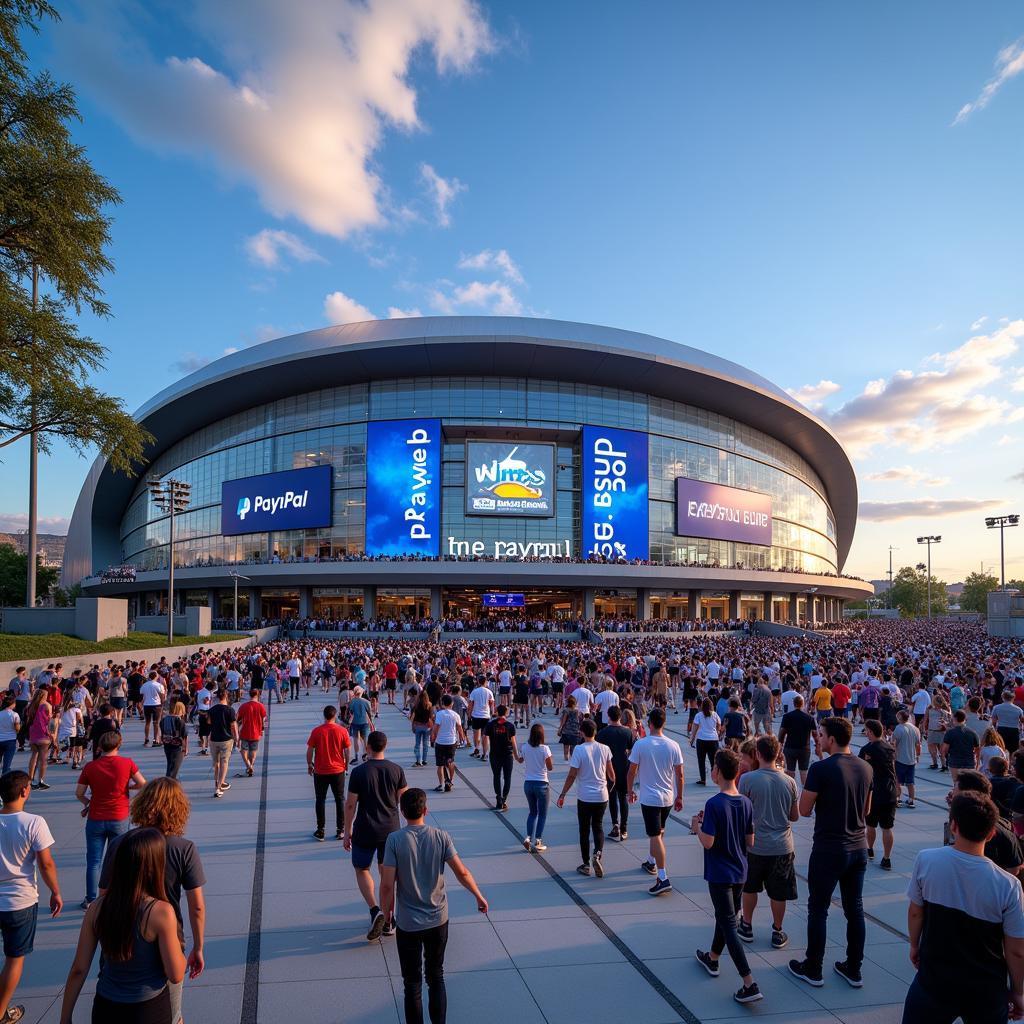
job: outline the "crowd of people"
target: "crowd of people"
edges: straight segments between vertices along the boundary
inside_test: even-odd
[[[22,1019],[13,999],[36,928],[36,867],[50,893],[50,912],[58,916],[64,906],[46,818],[24,809],[46,799],[48,765],[70,763],[86,823],[86,886],[80,939],[64,992],[60,1021],[69,1023],[98,946],[102,954],[93,1020],[176,1023],[182,1018],[182,982],[204,970],[203,868],[196,846],[183,838],[190,805],[177,778],[184,756],[211,758],[214,799],[230,797],[229,770],[237,749],[239,777],[252,777],[271,704],[318,701],[324,714],[304,745],[305,766],[312,779],[313,842],[327,841],[329,795],[334,835],[349,856],[368,915],[367,941],[396,938],[408,1022],[423,1021],[423,980],[432,1024],[445,1021],[446,867],[486,914],[489,902],[456,851],[455,837],[427,823],[428,805],[446,800],[474,760],[489,767],[496,815],[506,815],[518,771],[527,808],[519,830],[526,853],[543,857],[549,813],[574,796],[582,876],[605,878],[605,842],[627,842],[637,810],[646,841],[647,894],[658,899],[673,892],[665,830],[670,819],[686,825],[702,848],[713,934],[694,960],[715,978],[727,953],[739,978],[735,1001],[750,1004],[765,997],[744,948],[753,941],[759,896],[767,898],[773,950],[796,943],[786,926],[786,909],[806,891],[806,936],[787,970],[804,985],[824,986],[827,918],[837,889],[847,924],[845,956],[832,964],[832,973],[851,987],[864,986],[865,932],[862,892],[869,863],[891,871],[899,816],[916,808],[916,773],[922,769],[950,779],[946,833],[916,857],[908,886],[907,932],[916,975],[905,1000],[904,1024],[940,1021],[991,1022],[1024,1017],[1024,745],[1024,653],[1016,641],[990,638],[975,624],[881,621],[851,624],[846,630],[783,639],[717,631],[691,637],[503,638],[499,641],[449,637],[283,638],[249,647],[144,663],[15,673],[0,708],[0,923],[6,960],[0,976],[0,1022]],[[166,755],[166,775],[148,781],[121,746],[131,722]],[[814,818],[810,858],[797,868],[793,824]],[[389,755],[399,734],[413,735],[413,762],[405,767]],[[684,803],[709,784],[715,789],[696,813],[681,817]],[[684,776],[684,744],[696,751],[697,779]],[[410,776],[433,761],[431,784],[410,786]],[[11,768],[19,749],[30,754],[29,772]],[[189,950],[183,940],[182,893],[193,939]]]

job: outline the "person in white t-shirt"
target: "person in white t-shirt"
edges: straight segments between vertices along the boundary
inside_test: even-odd
[[[525,765],[524,780],[524,792],[528,805],[527,827],[523,845],[526,852],[542,852],[548,849],[542,839],[549,803],[549,774],[553,769],[553,757],[550,749],[546,744],[544,726],[540,723],[535,723],[531,727],[527,744],[520,749],[519,763]]]
[[[489,741],[483,730],[493,713],[494,707],[494,694],[483,682],[479,682],[469,695],[471,723],[473,735],[474,750],[470,753],[472,757],[487,761]]]
[[[152,726],[152,743],[156,746],[159,724],[163,703],[166,696],[166,688],[155,670],[151,670],[147,681],[143,683],[140,689],[145,720],[144,729],[144,746],[150,746],[150,730]]]
[[[682,810],[684,777],[682,753],[678,743],[664,736],[665,712],[660,708],[653,708],[648,715],[649,735],[634,742],[629,757],[630,765],[627,784],[631,804],[639,799],[633,787],[639,781],[639,797],[646,833],[649,839],[649,855],[641,865],[647,873],[658,875],[654,885],[648,890],[651,895],[657,896],[671,891],[672,887],[667,875],[664,830],[670,811],[674,808],[677,813]]]
[[[569,760],[569,771],[557,802],[559,808],[563,808],[566,795],[574,783],[578,781],[577,811],[582,862],[577,868],[578,874],[590,876],[591,872],[599,878],[604,876],[602,854],[604,842],[603,817],[608,804],[608,783],[614,784],[615,778],[610,747],[595,742],[596,726],[592,719],[584,719],[581,725],[582,742],[575,747]],[[590,839],[592,833],[594,856],[590,856]]]
[[[434,747],[438,784],[434,792],[449,792],[454,788],[455,756],[458,745],[466,742],[466,736],[459,716],[453,709],[453,698],[449,693],[441,697],[441,707],[435,711],[431,735],[431,741]]]
[[[571,694],[575,697],[577,704],[577,708],[582,715],[589,715],[591,706],[594,701],[594,693],[584,685],[582,684]]]
[[[912,695],[910,701],[915,718],[915,721],[919,728],[927,709],[932,705],[932,700],[928,690],[927,683],[923,680],[918,684],[918,688]]]
[[[12,771],[0,778],[0,799],[4,803],[0,815],[0,922],[5,960],[0,975],[0,1022],[21,1020],[25,1012],[25,1006],[12,1007],[10,1003],[22,975],[25,956],[32,951],[36,928],[38,896],[36,865],[51,894],[49,904],[51,916],[58,917],[63,905],[56,866],[51,851],[54,841],[46,821],[40,816],[25,812],[24,807],[31,791],[29,775],[21,771]]]
[[[604,689],[593,698],[593,703],[597,711],[598,719],[598,725],[607,724],[607,713],[609,708],[619,704],[619,698],[613,687],[615,682],[610,678],[606,678]]]

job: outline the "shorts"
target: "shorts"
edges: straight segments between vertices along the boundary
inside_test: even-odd
[[[397,687],[397,679],[385,679],[385,689],[390,692],[394,692]]]
[[[258,749],[260,741],[259,739],[244,739],[240,739],[240,747],[243,751],[255,753]]]
[[[832,713],[834,717],[843,718],[849,717],[849,711],[848,707],[844,707],[840,708],[834,708]]]
[[[221,761],[229,761],[234,743],[231,739],[225,741],[211,741],[210,746],[212,760],[215,764]]]
[[[143,710],[146,723],[153,722],[158,722],[162,712],[161,706],[157,705],[155,706],[145,706]]]
[[[875,720],[876,721],[880,720],[880,708],[869,708],[865,707],[861,709],[863,721]]]
[[[663,834],[672,807],[641,805],[641,809],[646,835],[651,838],[657,837]]]
[[[449,762],[454,761],[456,749],[456,744],[435,744],[435,763],[437,767],[445,767]]]
[[[369,734],[369,723],[363,723],[361,724],[350,724],[349,729],[352,734],[362,737],[365,742]]]
[[[38,910],[38,903],[27,908],[13,911],[0,911],[0,933],[2,933],[4,957],[8,958],[23,957],[33,952]]]
[[[385,846],[385,840],[371,847],[357,846],[353,841],[351,851],[353,867],[358,870],[370,870],[375,854],[379,866],[383,862]]]
[[[125,710],[127,706],[127,697],[112,697],[110,701],[112,708],[116,710]]]
[[[944,742],[945,734],[945,730],[934,730],[927,733],[927,741],[928,745],[940,745]]]
[[[743,893],[756,894],[764,890],[770,900],[783,901],[793,901],[798,898],[797,881],[795,870],[795,853],[776,855],[759,855],[748,851],[747,857],[748,867],[747,878],[743,887]]]
[[[902,785],[913,785],[915,782],[915,771],[916,765],[912,764],[904,764],[897,761],[895,764],[895,769],[897,781]]]
[[[554,694],[560,694],[564,692],[565,686],[565,682],[551,682],[551,692]]]
[[[770,712],[759,712],[755,711],[753,714],[753,725],[755,732],[759,726],[763,726],[766,730],[770,730],[772,719]]]
[[[806,748],[800,749],[785,747],[783,751],[784,758],[787,771],[795,771],[799,768],[802,771],[807,771],[810,763],[810,749]]]
[[[211,734],[212,728],[207,712],[198,712],[198,735],[200,739],[205,739]]]
[[[896,803],[888,803],[876,806],[873,799],[871,808],[865,817],[866,826],[874,828],[892,829],[895,823],[896,809]]]
[[[486,718],[481,718],[473,717],[471,720],[471,728],[478,731],[483,730],[489,720]]]

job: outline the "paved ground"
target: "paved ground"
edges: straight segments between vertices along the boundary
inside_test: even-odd
[[[905,885],[916,850],[940,843],[947,776],[923,771],[917,810],[899,812],[893,873],[869,866],[864,902],[870,915],[864,989],[855,990],[830,972],[822,989],[812,989],[789,976],[785,962],[803,951],[805,889],[787,916],[790,948],[771,951],[767,906],[755,915],[755,941],[747,950],[765,1000],[743,1008],[730,998],[739,981],[725,957],[721,977],[711,980],[692,958],[695,947],[707,948],[713,931],[699,845],[679,819],[668,824],[669,870],[676,892],[654,900],[646,894],[650,879],[638,867],[647,850],[638,814],[628,842],[607,844],[605,879],[578,877],[575,806],[550,810],[544,858],[527,855],[519,845],[527,811],[517,773],[507,816],[490,811],[490,770],[460,751],[459,764],[466,776],[453,794],[429,796],[432,822],[448,830],[490,902],[491,912],[482,918],[468,894],[449,878],[451,925],[447,962],[450,1022],[535,1024],[713,1021],[729,1024],[753,1017],[788,1024],[841,1021],[847,1024],[891,1024],[900,1020],[902,1001],[913,972],[907,957]],[[393,939],[366,943],[367,914],[340,842],[313,842],[312,787],[304,768],[304,739],[321,718],[322,696],[273,708],[267,743],[255,780],[236,779],[225,799],[213,800],[209,760],[191,755],[181,776],[194,804],[189,836],[199,844],[208,879],[207,971],[185,988],[185,1020],[268,1024],[298,1018],[304,1024],[386,1024],[401,1021],[402,986]],[[52,791],[33,795],[27,808],[48,817],[67,906],[57,922],[41,917],[37,941],[16,1000],[28,1006],[27,1021],[58,1021],[61,991],[83,916],[77,905],[84,894],[84,836],[69,769],[51,768]],[[381,717],[397,762],[411,765],[412,739],[406,719],[388,708]],[[140,725],[128,725],[125,748],[148,777],[162,774],[163,754],[142,747]],[[688,780],[683,814],[687,819],[713,791],[697,788],[694,754],[684,742]],[[827,963],[842,958],[843,914],[832,913]],[[798,824],[798,866],[806,865],[810,824]],[[94,981],[90,979],[74,1019],[88,1022]],[[410,780],[430,788],[432,770],[406,768]],[[554,792],[566,771],[558,749]],[[543,719],[553,740],[554,718]],[[686,720],[670,715],[670,730]]]

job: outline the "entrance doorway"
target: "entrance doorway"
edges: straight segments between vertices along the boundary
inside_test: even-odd
[[[512,588],[481,589],[477,588],[444,588],[442,595],[443,614],[447,618],[507,620],[513,619],[576,620],[582,615],[582,594],[578,591],[533,588],[524,590],[524,607],[516,609],[505,608],[489,609],[483,607],[482,598],[483,593],[508,593]],[[378,595],[378,608],[381,599]]]
[[[298,590],[291,590],[280,588],[271,588],[262,590],[260,601],[261,615],[273,619],[286,619],[298,617],[300,604]]]

